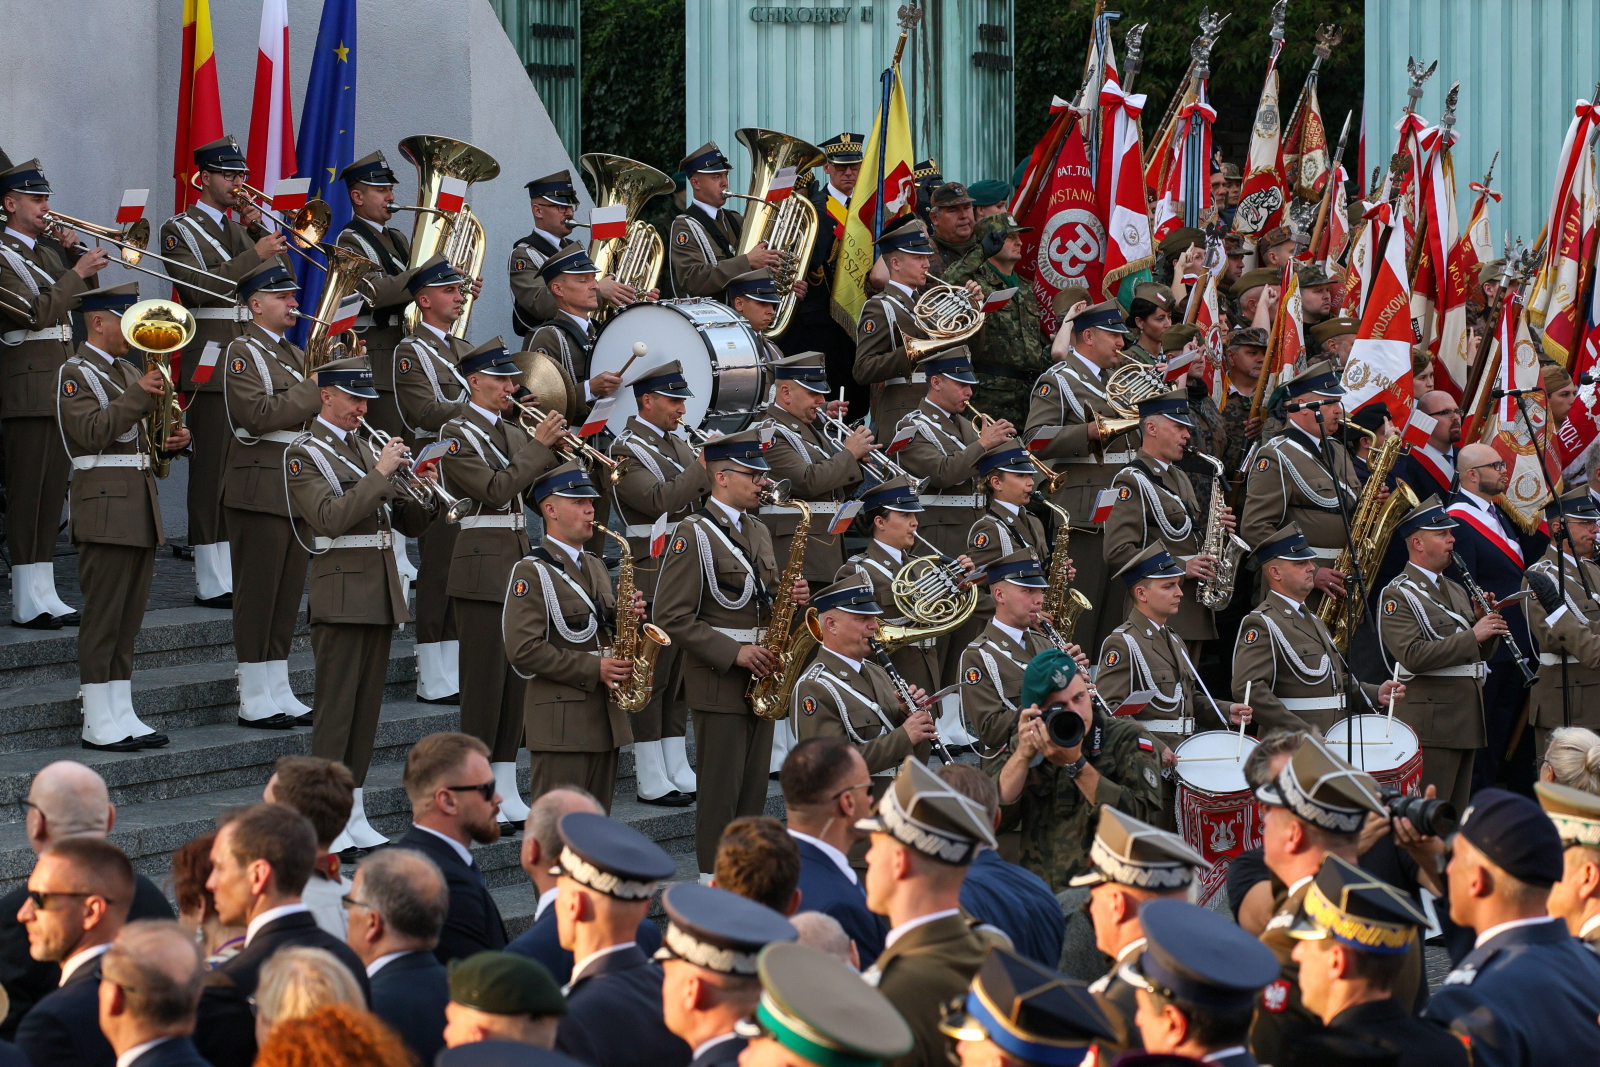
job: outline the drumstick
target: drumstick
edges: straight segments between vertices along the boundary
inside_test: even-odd
[[[1387,739],[1390,735],[1394,713],[1395,700],[1394,689],[1392,686],[1389,697],[1388,704],[1388,714],[1386,720],[1385,738]],[[1399,662],[1396,658],[1394,670],[1392,673],[1392,680],[1397,682],[1397,678]]]
[[[1242,721],[1240,725],[1238,751],[1234,761],[1238,761],[1242,756],[1245,733],[1246,723]],[[1247,683],[1243,702],[1245,706],[1249,706],[1251,687],[1254,680],[1247,680]]]
[[[1231,761],[1237,762],[1236,757],[1218,756],[1203,757],[1195,756],[1193,757],[1179,757],[1177,761],[1181,762]]]
[[[632,348],[632,354],[619,371],[618,370],[619,377],[624,377],[629,369],[636,360],[647,354],[648,348],[644,342],[635,342]]]

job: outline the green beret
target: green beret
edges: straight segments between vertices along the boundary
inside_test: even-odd
[[[1242,299],[1246,292],[1254,287],[1281,284],[1282,273],[1280,269],[1275,267],[1258,267],[1242,274],[1229,290],[1230,296],[1236,300]]]
[[[451,1001],[493,1015],[526,1015],[534,1018],[567,1014],[568,1007],[559,987],[546,967],[531,958],[501,951],[484,951],[451,963],[449,971],[449,993]]]
[[[967,188],[968,194],[977,206],[990,206],[1009,200],[1013,193],[1013,188],[1008,182],[992,179],[986,179],[970,184]]]
[[[1163,353],[1169,353],[1182,351],[1188,343],[1196,338],[1200,332],[1200,327],[1193,323],[1180,323],[1167,328],[1163,333],[1160,340],[1161,349]]]
[[[1170,260],[1174,260],[1191,246],[1205,246],[1205,235],[1202,229],[1191,227],[1180,227],[1161,240],[1158,246],[1159,253]]]
[[[1041,704],[1050,694],[1066,688],[1078,671],[1078,664],[1072,657],[1056,649],[1050,649],[1034,657],[1026,668],[1021,689],[1020,706],[1024,708]]]

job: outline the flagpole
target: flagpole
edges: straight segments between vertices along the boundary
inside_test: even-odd
[[[1337,149],[1328,171],[1326,184],[1316,220],[1308,247],[1315,263],[1321,241],[1336,193],[1336,187],[1353,115],[1353,108],[1347,114]],[[1332,259],[1331,255],[1325,259]]]

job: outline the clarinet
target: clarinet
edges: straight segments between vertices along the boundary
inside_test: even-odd
[[[909,710],[913,711],[919,708],[911,692],[911,687],[894,666],[889,654],[881,642],[874,638],[869,638],[869,645],[874,658],[887,673],[899,696]],[[931,740],[935,756],[945,764],[952,764],[956,761],[945,746],[941,738],[936,733]]]
[[[1068,653],[1068,642],[1056,627],[1049,621],[1041,618],[1038,623],[1039,628],[1057,649],[1064,653]],[[1113,711],[1091,682],[1089,689],[1091,701],[1107,719],[1113,718]]]
[[[1463,585],[1476,605],[1487,614],[1498,610],[1491,607],[1486,593],[1473,577],[1458,553],[1451,551],[1451,558],[1461,574]],[[1516,644],[1512,635],[1508,633],[1506,638],[1512,643],[1513,657],[1525,679],[1525,688],[1535,685],[1536,675],[1530,669]]]

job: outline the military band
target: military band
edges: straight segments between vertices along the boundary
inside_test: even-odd
[[[719,297],[734,278],[750,271],[771,268],[780,262],[780,254],[761,243],[746,253],[737,252],[744,221],[743,213],[727,208],[729,162],[714,142],[707,142],[680,163],[679,169],[685,176],[690,197],[686,210],[673,221],[668,237],[671,274],[675,292],[681,297]]]
[[[917,407],[927,391],[928,371],[918,366],[919,358],[907,342],[929,340],[930,332],[915,316],[916,302],[929,278],[929,261],[934,252],[921,221],[913,219],[888,229],[877,239],[876,249],[887,275],[882,291],[866,299],[855,327],[855,358],[853,374],[856,382],[869,388],[871,415],[874,427],[897,427],[905,414]]]
[[[1019,548],[986,563],[993,613],[980,633],[961,653],[960,671],[962,711],[969,731],[976,739],[976,750],[986,762],[1003,757],[1022,710],[1018,703],[1023,675],[1032,658],[1055,646],[1038,627],[1044,590],[1048,587],[1043,568],[1031,549]]]

